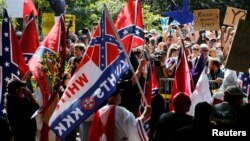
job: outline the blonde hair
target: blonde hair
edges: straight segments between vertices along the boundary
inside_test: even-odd
[[[167,58],[171,57],[172,53],[177,50],[179,49],[179,48],[178,44],[171,44],[169,48],[168,49],[167,54]]]

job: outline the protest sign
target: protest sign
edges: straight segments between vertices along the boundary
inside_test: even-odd
[[[250,29],[249,24],[250,26],[250,21],[248,21],[240,20],[238,25],[237,28],[233,41],[229,54],[226,61],[226,66],[224,67],[234,70],[248,73],[248,69],[250,68],[250,61],[249,63],[250,57],[250,46],[249,48],[250,42]]]
[[[54,13],[43,13],[42,16],[42,35],[47,35],[53,26],[54,24]]]
[[[220,28],[219,19],[219,9],[206,9],[202,10],[194,10],[194,14],[195,18],[194,23],[194,30],[198,31],[201,30],[218,30]]]
[[[224,22],[223,24],[231,26],[236,26],[241,18],[242,21],[243,20],[245,20],[247,14],[247,10],[244,10],[231,7],[227,7],[226,13],[225,15]]]
[[[65,16],[65,25],[67,28],[70,22],[71,19],[72,25],[69,29],[70,32],[75,33],[75,19],[76,19],[75,15],[67,14]]]

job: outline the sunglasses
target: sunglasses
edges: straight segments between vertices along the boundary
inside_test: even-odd
[[[195,48],[191,50],[198,51],[200,50],[196,48]]]
[[[208,52],[208,50],[202,50],[200,51],[207,52]]]

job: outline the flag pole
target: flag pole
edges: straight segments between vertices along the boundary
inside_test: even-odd
[[[142,97],[146,105],[148,105],[146,98],[141,86],[137,77],[135,74],[134,68],[133,67],[131,63],[127,53],[126,52],[122,43],[119,35],[118,34],[113,22],[113,21],[110,16],[107,9],[106,5],[104,3],[104,9],[107,15],[107,17],[111,22],[111,26],[118,41],[119,41],[120,45],[122,48],[128,62],[130,68],[132,72],[139,89]]]

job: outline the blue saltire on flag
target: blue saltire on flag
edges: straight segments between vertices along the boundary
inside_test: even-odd
[[[144,44],[144,27],[142,13],[142,4],[141,0],[128,0],[126,4],[118,15],[117,18],[114,23],[120,37],[123,45],[128,55],[131,51],[131,48],[135,48],[139,46]]]
[[[121,44],[118,40],[117,34],[113,27],[114,26],[106,10],[104,10],[99,25],[92,38],[84,56],[79,65],[75,73],[71,79],[54,112],[49,121],[49,126],[60,138],[64,138],[66,136],[74,129],[94,112],[95,112],[100,105],[116,90],[116,82],[129,68],[128,61],[126,58],[125,53]]]
[[[4,10],[4,16],[2,22],[1,36],[2,36],[1,40],[0,57],[0,115],[2,115],[4,111],[4,97],[7,92],[7,87],[6,87],[9,81],[10,80],[14,78],[16,79],[20,79],[22,75],[24,75],[26,69],[27,71],[27,67],[25,64],[24,60],[19,43],[7,12],[8,11]]]

